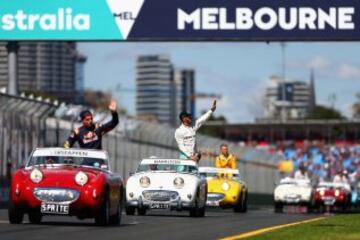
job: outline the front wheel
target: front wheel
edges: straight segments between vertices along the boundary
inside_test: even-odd
[[[276,213],[282,213],[283,211],[283,204],[280,202],[275,202],[274,207],[275,214]]]
[[[22,210],[15,207],[13,203],[10,200],[10,205],[8,210],[8,214],[9,222],[12,224],[21,224],[23,221],[24,214]]]
[[[30,223],[33,224],[40,224],[42,220],[42,215],[39,210],[33,210],[31,211],[30,211],[28,215]]]
[[[135,214],[135,210],[136,210],[134,207],[128,206],[126,208],[126,215],[131,215],[131,216]]]
[[[100,210],[98,214],[95,218],[95,221],[96,225],[103,226],[109,225],[108,224],[110,220],[110,216],[109,214],[110,208],[108,198],[106,195],[100,209]]]
[[[110,216],[109,221],[110,224],[115,225],[119,225],[121,222],[122,206],[122,200],[121,197],[118,203],[117,210],[115,214]]]
[[[147,215],[146,214],[146,208],[142,207],[138,208],[138,215],[143,216]]]
[[[204,202],[203,207],[199,207],[199,192],[200,192],[199,190],[196,196],[198,198],[195,201],[195,207],[191,208],[190,211],[190,217],[204,217],[205,215],[205,211],[206,205]]]

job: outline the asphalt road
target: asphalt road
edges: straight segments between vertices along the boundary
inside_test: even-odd
[[[3,209],[0,212],[0,240],[12,239],[17,240],[22,239],[27,240],[34,239],[39,240],[43,239],[50,240],[62,239],[60,240],[81,239],[87,240],[128,239],[153,239],[160,240],[165,239],[180,240],[207,239],[216,239],[233,235],[269,226],[294,222],[317,217],[317,215],[311,214],[274,214],[271,209],[250,210],[246,213],[235,213],[230,210],[209,210],[204,218],[189,218],[187,212],[151,212],[146,216],[127,216],[123,214],[121,226],[103,227],[94,226],[92,219],[81,221],[74,217],[45,216],[41,225],[33,225],[28,223],[27,217],[24,218],[24,224],[20,225],[10,225],[7,219],[7,210]]]

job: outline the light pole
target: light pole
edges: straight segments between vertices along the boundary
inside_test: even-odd
[[[8,76],[9,80],[8,85],[8,94],[13,95],[17,95],[18,91],[18,78],[17,55],[19,47],[19,45],[17,41],[9,41],[6,46],[8,54]]]

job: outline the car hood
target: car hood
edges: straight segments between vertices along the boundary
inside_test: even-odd
[[[276,187],[274,193],[275,191],[275,195],[279,194],[282,195],[292,195],[305,194],[309,194],[312,192],[312,188],[310,187],[305,186],[289,185],[280,185]]]
[[[210,179],[207,181],[208,187],[208,192],[211,193],[211,192],[224,193],[228,192],[230,190],[238,190],[241,188],[241,184],[238,182],[230,179],[220,178],[212,178],[214,179]],[[222,186],[224,185],[222,184],[228,184],[229,186],[229,190],[224,190]]]

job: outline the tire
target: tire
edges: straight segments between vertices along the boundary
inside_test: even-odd
[[[138,215],[143,216],[147,215],[146,214],[146,208],[142,207],[137,209],[138,211]]]
[[[134,207],[128,206],[126,208],[126,215],[131,215],[131,216],[135,214],[135,210],[136,210]]]
[[[244,213],[247,212],[248,204],[247,203],[248,195],[246,191],[245,194],[245,195],[242,206],[242,211],[240,211]]]
[[[243,212],[242,211],[242,207],[243,203],[242,196],[241,193],[238,199],[238,202],[236,204],[233,209],[235,213]]]
[[[115,215],[111,215],[109,219],[109,223],[112,225],[119,225],[121,222],[122,206],[122,195],[120,191],[120,195],[118,204],[117,211]]]
[[[39,210],[31,210],[28,215],[30,223],[33,224],[40,224],[42,220],[42,215]]]
[[[274,212],[277,213],[282,213],[283,211],[283,204],[279,202],[275,202],[274,207]]]
[[[199,207],[198,201],[199,197],[199,191],[200,193],[199,189],[196,196],[197,196],[197,198],[195,203],[195,207],[190,209],[190,217],[204,217],[205,215],[205,211],[206,205],[205,203],[203,207]]]
[[[95,217],[95,221],[96,225],[101,226],[106,226],[109,224],[110,220],[109,212],[110,208],[108,197],[108,193],[106,191],[104,199],[99,212],[97,216]]]
[[[16,208],[16,207],[10,200],[10,204],[8,210],[8,214],[9,222],[12,224],[21,224],[23,222],[24,212],[20,209]]]

